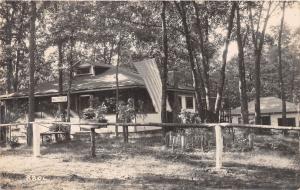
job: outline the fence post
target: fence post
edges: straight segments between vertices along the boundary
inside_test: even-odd
[[[220,170],[222,167],[222,160],[223,146],[222,129],[220,125],[216,125],[215,128],[216,147],[216,170]]]
[[[185,135],[183,130],[180,135],[181,139],[181,146],[183,152],[185,149]]]
[[[38,125],[37,124],[29,123],[28,124],[28,125],[32,125],[33,131],[33,155],[36,157],[40,156],[40,130]]]
[[[122,126],[123,130],[123,138],[125,144],[126,142],[126,129],[125,125]]]
[[[249,129],[248,139],[249,143],[249,148],[252,150],[254,146],[254,136],[253,129]]]
[[[130,142],[129,141],[129,130],[128,132],[129,129],[128,128],[130,127],[126,126],[126,143]]]
[[[91,157],[96,157],[95,146],[95,128],[91,128],[91,134],[90,132],[91,138]]]

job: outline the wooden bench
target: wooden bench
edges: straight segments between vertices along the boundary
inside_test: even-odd
[[[50,137],[51,141],[52,140],[52,136],[57,135],[66,135],[66,132],[61,132],[57,131],[59,132],[48,132],[40,133],[40,134],[42,138],[42,145],[44,142],[44,137],[47,136],[45,137]]]

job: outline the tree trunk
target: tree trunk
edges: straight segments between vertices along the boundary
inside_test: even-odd
[[[18,41],[18,46],[16,58],[16,62],[14,68],[14,79],[13,86],[14,92],[18,92],[18,88],[19,80],[18,76],[19,74],[19,65],[21,57],[21,52],[19,48],[20,44],[19,38],[17,41]]]
[[[162,82],[162,87],[161,106],[161,121],[162,123],[166,123],[167,121],[167,111],[166,107],[167,103],[167,91],[168,67],[167,69],[168,61],[168,40],[167,35],[166,16],[166,10],[167,2],[163,0],[162,5],[161,19],[162,21],[162,40],[163,48],[162,67],[162,76],[161,74]],[[164,140],[163,144],[167,146],[169,145],[167,135],[166,135],[168,130],[165,128],[163,128],[163,134]]]
[[[13,66],[12,43],[13,33],[12,35],[13,29],[13,27],[15,23],[15,9],[16,11],[15,3],[12,3],[12,11],[9,18],[6,19],[6,23],[4,29],[5,27],[5,40],[4,42],[5,46],[4,50],[5,54],[5,61],[7,69],[6,72],[6,93],[10,94],[12,91],[13,70]]]
[[[58,89],[59,95],[62,95],[63,93],[63,72],[62,68],[63,60],[63,52],[62,48],[63,45],[60,41],[57,45],[58,49],[58,68],[59,66],[58,75]],[[58,109],[60,120],[63,121],[63,115],[62,117],[63,111],[63,103],[61,102],[59,103],[58,104]]]
[[[178,2],[174,2],[177,9],[181,17],[182,23],[184,30],[185,38],[186,40],[186,44],[189,56],[189,60],[191,67],[194,82],[195,94],[196,102],[197,106],[197,110],[203,122],[204,119],[203,116],[204,116],[203,105],[201,95],[200,82],[199,77],[200,79],[200,73],[197,72],[197,69],[194,60],[193,51],[190,37],[190,33],[187,22],[186,17],[185,2],[182,2],[181,0],[180,5]]]
[[[266,16],[264,22],[263,29],[260,35],[258,32],[259,28],[259,23],[258,23],[256,31],[255,31],[253,23],[252,12],[251,13],[251,8],[249,5],[249,13],[251,26],[252,34],[252,38],[254,47],[255,65],[255,113],[255,124],[259,124],[261,123],[260,98],[260,89],[261,85],[260,76],[260,63],[264,41],[264,38],[267,25],[270,15],[270,11],[272,3],[270,0]],[[259,42],[257,41],[259,36]],[[258,15],[261,16],[261,13]],[[260,16],[259,19],[260,21]]]
[[[6,74],[6,91],[9,95],[12,91],[12,86],[13,72],[13,68],[12,49],[11,45],[12,37],[11,31],[10,30],[10,34],[7,35],[7,38],[5,46],[6,58],[6,65],[7,69]]]
[[[106,42],[103,42],[103,48],[104,46],[103,53],[104,64],[107,64],[107,47]]]
[[[239,92],[241,108],[242,123],[244,124],[248,124],[249,123],[249,119],[248,114],[249,116],[248,108],[248,104],[247,89],[245,75],[244,53],[243,48],[244,48],[244,44],[241,33],[241,29],[240,18],[239,7],[238,2],[233,2],[238,5],[236,5],[237,21],[236,19],[237,27],[237,34],[238,54],[238,58],[239,78]],[[245,133],[248,133],[249,147],[251,150],[253,147],[253,137],[254,137],[251,129],[250,129]]]
[[[279,80],[279,84],[281,92],[282,106],[282,125],[285,126],[286,126],[286,100],[285,89],[283,77],[282,60],[282,52],[281,48],[282,42],[282,34],[284,21],[285,7],[285,0],[283,3],[282,14],[280,27],[278,43],[278,64]]]
[[[35,114],[34,108],[35,102],[34,104],[35,79],[34,81],[35,65],[35,52],[36,46],[35,37],[35,33],[36,9],[36,4],[33,0],[30,3],[30,28],[29,47],[29,105],[28,120],[29,122],[33,122],[35,118],[34,112]],[[32,144],[32,135],[33,137],[32,125],[29,125],[27,129],[27,144],[31,146]]]
[[[120,32],[120,38],[118,43],[117,52],[118,56],[116,68],[116,122],[118,122],[119,118],[118,119],[119,115],[119,109],[118,111],[119,105],[119,68],[121,52],[121,43],[122,39],[121,34]],[[115,133],[117,138],[119,134],[118,131],[118,127],[116,124],[115,129]],[[124,130],[123,131],[124,133]]]
[[[203,77],[205,93],[206,104],[206,108],[209,112],[212,109],[210,101],[210,91],[209,72],[209,64],[207,52],[205,49],[204,42],[204,35],[202,31],[201,21],[200,20],[199,13],[199,9],[197,3],[193,1],[193,4],[196,16],[196,21],[197,31],[200,41],[200,49],[202,56],[202,60],[201,60],[203,68]]]
[[[70,122],[71,103],[71,95],[73,75],[73,56],[74,40],[73,33],[72,31],[72,35],[70,39],[71,48],[70,49],[69,66],[69,78],[68,83],[67,100],[68,98],[67,107],[67,119],[66,117],[67,122]]]
[[[243,42],[241,33],[240,16],[239,10],[239,6],[237,2],[233,2],[236,4],[237,20],[236,19],[237,25],[237,35],[238,53],[238,57],[239,77],[239,92],[240,96],[241,112],[243,124],[247,124],[249,123],[248,114],[248,99],[246,90],[247,90],[246,84],[245,73],[244,55],[243,46]]]
[[[110,43],[111,47],[109,53],[108,64],[111,65],[112,56],[113,56],[114,45],[113,41],[111,42]]]
[[[230,38],[233,26],[234,15],[236,7],[236,3],[232,3],[232,5],[229,17],[228,18],[228,23],[226,39],[222,57],[222,64],[220,72],[220,77],[218,89],[217,93],[217,97],[215,103],[215,113],[218,117],[219,116],[219,112],[221,108],[221,104],[222,100],[224,86],[225,80],[225,70],[227,62],[227,55]]]
[[[17,42],[17,47],[16,60],[14,68],[14,77],[13,86],[14,92],[18,92],[19,78],[19,64],[22,58],[23,60],[24,58],[24,52],[21,53],[21,44],[24,31],[24,19],[26,6],[27,5],[23,4],[20,19],[20,27],[18,28],[16,40]]]

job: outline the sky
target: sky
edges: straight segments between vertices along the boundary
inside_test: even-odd
[[[292,30],[292,32],[296,29],[300,27],[300,1],[296,2],[295,2],[292,7],[288,7],[286,8],[284,21],[288,27]],[[280,24],[282,12],[283,11],[279,10],[275,12],[274,12],[273,16],[270,17],[268,24],[267,31],[265,32],[269,33],[271,28],[275,26],[279,26]],[[236,56],[238,52],[237,44],[235,41],[230,43],[228,53],[228,60],[232,59],[235,55]]]

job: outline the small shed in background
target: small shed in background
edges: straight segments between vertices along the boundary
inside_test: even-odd
[[[261,124],[266,125],[282,126],[282,101],[280,98],[274,97],[261,97],[260,99],[261,115]],[[300,120],[299,111],[299,107],[295,104],[290,102],[286,102],[286,109],[287,125],[290,126],[295,126],[299,127],[299,118]],[[236,107],[238,108],[233,109],[231,113],[232,117],[232,122],[235,123],[240,123],[241,121],[241,107]],[[250,123],[254,123],[255,105],[255,100],[248,102],[249,118]]]

